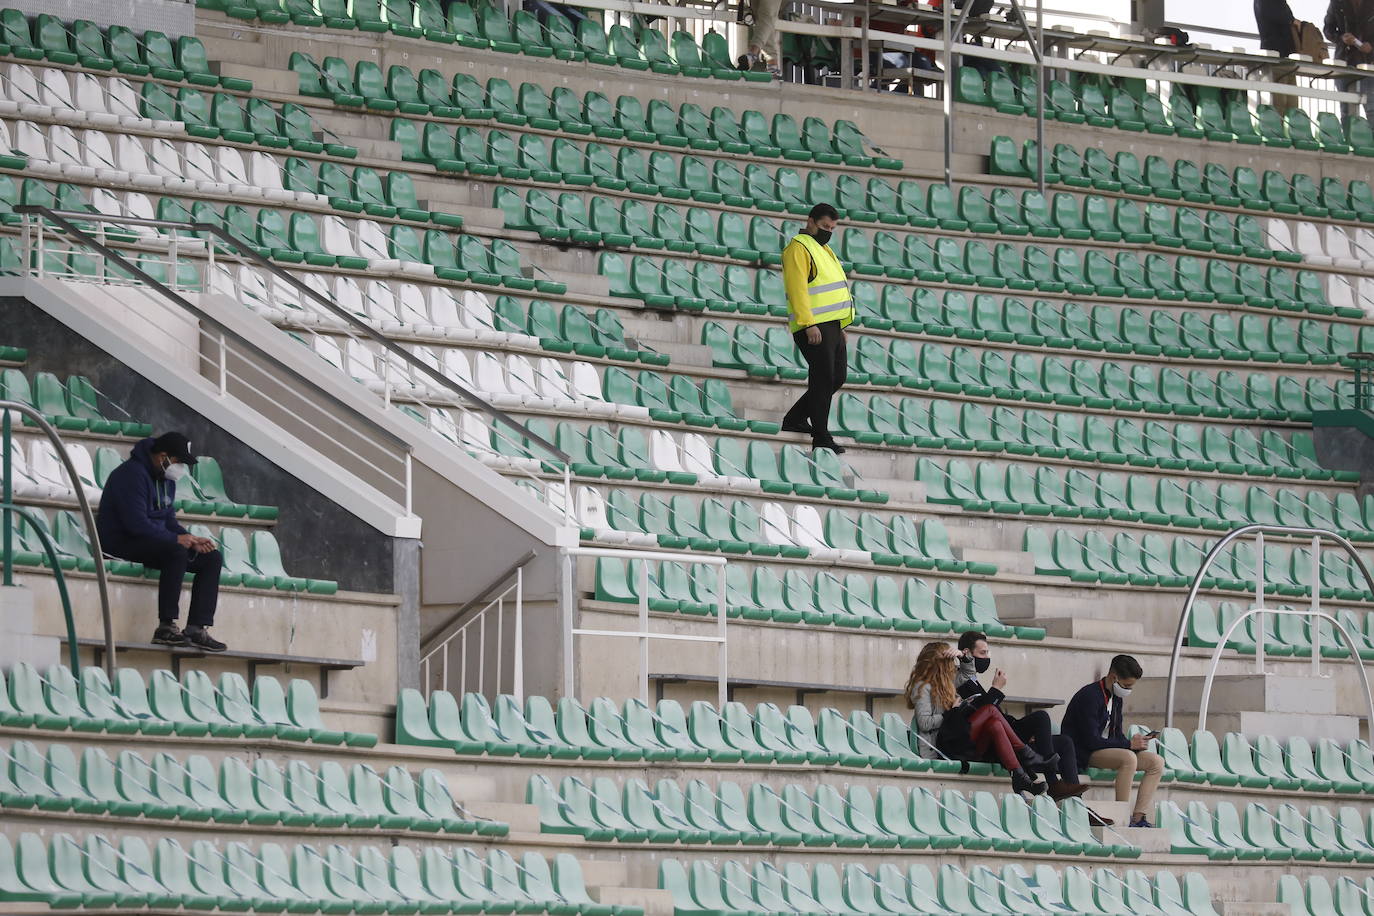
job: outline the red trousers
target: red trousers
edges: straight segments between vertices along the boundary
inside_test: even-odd
[[[1009,771],[1017,770],[1022,766],[1015,753],[1025,746],[1014,732],[1000,710],[994,705],[988,704],[975,712],[970,718],[970,738],[981,758],[987,759],[990,754],[995,756],[998,762]]]

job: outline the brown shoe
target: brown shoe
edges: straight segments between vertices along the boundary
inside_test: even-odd
[[[1107,818],[1100,815],[1089,807],[1087,810],[1090,826],[1095,827],[1101,827],[1112,826],[1114,823],[1113,819]]]
[[[1081,796],[1088,790],[1089,786],[1084,784],[1064,781],[1057,781],[1050,784],[1048,793],[1053,800],[1058,801],[1068,798]]]

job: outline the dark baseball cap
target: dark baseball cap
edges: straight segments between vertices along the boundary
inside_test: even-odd
[[[152,451],[166,454],[178,461],[189,466],[193,466],[198,462],[192,453],[192,444],[183,433],[173,431],[165,433],[155,439],[152,444]]]

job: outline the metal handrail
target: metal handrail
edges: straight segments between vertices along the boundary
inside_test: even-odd
[[[576,697],[574,637],[585,636],[637,639],[639,646],[638,659],[639,699],[648,706],[649,641],[654,640],[714,644],[718,647],[717,708],[723,708],[727,701],[727,676],[728,670],[726,557],[628,549],[591,547],[569,547],[561,550],[562,579],[563,661],[564,696]],[[719,567],[717,599],[717,636],[699,636],[649,632],[649,583],[648,566],[649,562],[676,562]],[[583,629],[577,627],[576,558],[582,556],[640,560],[639,577],[638,629],[634,630]]]
[[[79,676],[78,645],[70,602],[61,568],[57,560],[55,546],[47,531],[33,522],[28,509],[13,505],[10,449],[12,441],[10,410],[18,413],[33,421],[52,444],[71,481],[90,541],[101,608],[105,645],[104,668],[108,677],[113,681],[115,665],[115,647],[108,591],[107,575],[94,514],[78,473],[58,433],[42,414],[29,405],[9,400],[0,400],[0,446],[3,482],[0,496],[3,506],[0,523],[3,527],[3,585],[12,586],[12,550],[11,513],[16,512],[30,520],[30,525],[38,534],[51,561],[65,612],[70,665],[74,676]]]
[[[74,211],[59,211],[36,205],[21,205],[13,210],[22,215],[37,215],[51,220],[90,247],[115,260],[119,266],[202,317],[207,317],[169,289],[74,225],[69,219],[136,225],[211,235],[222,242],[236,254],[295,289],[344,325],[353,333],[362,335],[410,368],[430,379],[440,388],[451,392],[461,402],[471,403],[541,447],[558,460],[568,463],[570,456],[502,411],[449,378],[327,298],[219,226],[209,223],[108,216]]]
[[[1350,540],[1338,533],[1322,529],[1259,524],[1251,524],[1236,529],[1221,537],[1206,555],[1193,579],[1179,621],[1170,661],[1166,698],[1165,727],[1173,727],[1174,707],[1179,664],[1188,627],[1204,577],[1220,554],[1231,542],[1248,535],[1256,535],[1256,606],[1237,617],[1227,629],[1213,651],[1199,709],[1199,730],[1204,730],[1211,689],[1222,652],[1239,624],[1257,614],[1261,619],[1256,646],[1256,672],[1264,674],[1264,647],[1266,636],[1263,621],[1263,614],[1302,616],[1318,621],[1327,620],[1345,641],[1357,668],[1366,699],[1367,724],[1374,730],[1374,698],[1367,673],[1357,647],[1346,628],[1332,616],[1320,610],[1320,546],[1323,538],[1331,539],[1346,553],[1360,571],[1370,591],[1374,593],[1374,577]],[[1264,537],[1265,533],[1312,538],[1312,580],[1310,606],[1307,610],[1271,609],[1264,607],[1265,579]],[[1320,626],[1313,629],[1312,650],[1312,669],[1315,676],[1320,670]]]

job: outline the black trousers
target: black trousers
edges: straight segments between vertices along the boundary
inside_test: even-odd
[[[783,425],[797,425],[809,421],[812,431],[813,443],[828,444],[833,441],[829,428],[829,420],[832,398],[843,386],[847,377],[847,349],[844,332],[837,320],[814,325],[821,330],[821,344],[813,345],[807,342],[805,328],[794,332],[794,340],[809,369],[807,390],[787,412],[783,419]]]
[[[1054,735],[1048,713],[1044,710],[1035,710],[1022,717],[1007,717],[1012,729],[1021,740],[1042,755],[1047,757],[1057,752],[1060,758],[1056,766],[1060,781],[1077,783],[1079,779],[1075,748],[1072,739],[1061,735]]]
[[[138,538],[121,545],[119,550],[110,550],[111,555],[137,562],[160,571],[158,597],[158,614],[160,623],[173,623],[180,617],[179,604],[183,581],[187,572],[194,573],[187,625],[208,627],[213,625],[217,604],[222,558],[218,549],[201,555],[177,543],[148,538]]]

